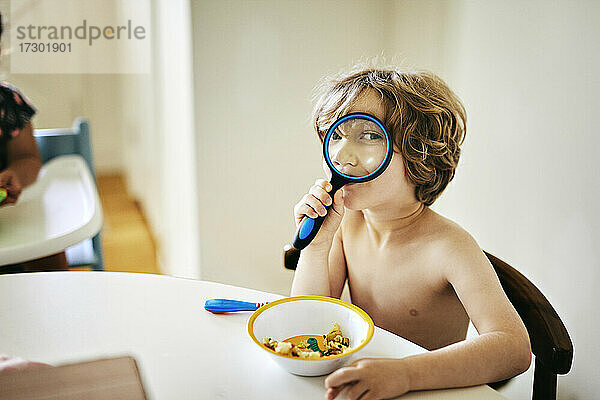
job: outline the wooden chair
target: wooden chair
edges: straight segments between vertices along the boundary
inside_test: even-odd
[[[488,253],[484,252],[494,268],[505,292],[526,326],[531,341],[532,351],[535,357],[533,388],[532,400],[549,400],[556,399],[557,374],[567,374],[571,368],[573,355],[573,346],[569,335],[562,321],[550,303],[534,284],[515,269],[500,259]],[[286,244],[284,248],[284,268],[295,270],[301,252]],[[503,382],[489,385],[496,388],[502,385]]]
[[[74,121],[72,128],[58,129],[35,129],[34,134],[41,156],[43,164],[57,156],[71,154],[77,154],[83,157],[87,164],[94,180],[96,179],[91,146],[89,124],[87,119],[79,118]],[[65,250],[67,261],[70,267],[77,267],[88,266],[95,270],[100,271],[104,270],[103,265],[103,259],[100,232],[92,238],[84,241]]]

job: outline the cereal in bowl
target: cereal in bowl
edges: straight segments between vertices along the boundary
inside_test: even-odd
[[[283,355],[307,359],[314,359],[341,354],[348,350],[349,346],[349,338],[344,336],[338,324],[336,322],[332,329],[325,335],[301,335],[292,337],[280,342],[268,337],[263,338],[263,345],[277,353]]]

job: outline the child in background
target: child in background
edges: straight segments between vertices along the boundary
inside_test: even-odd
[[[21,193],[23,188],[31,184],[36,180],[41,164],[40,155],[33,134],[33,129],[30,119],[36,112],[27,100],[16,89],[4,82],[0,82],[0,189],[6,190],[6,198],[0,203],[0,207],[16,203]]]
[[[453,178],[466,130],[465,110],[460,101],[440,78],[428,72],[407,72],[389,68],[385,69],[364,69],[332,79],[323,85],[313,115],[314,126],[321,141],[334,120],[350,112],[366,112],[380,119],[393,137],[394,151],[389,167],[376,180],[345,186],[331,198],[329,182],[319,178],[293,210],[297,224],[305,217],[327,216],[317,236],[301,253],[291,291],[292,295],[321,295],[339,298],[347,281],[352,302],[366,311],[377,325],[424,347],[431,352],[399,359],[362,359],[331,374],[326,380],[327,398],[332,399],[342,392],[350,399],[381,399],[395,397],[409,391],[477,385],[506,379],[527,370],[532,359],[529,338],[523,323],[505,294],[491,265],[475,241],[464,229],[429,208]],[[470,319],[480,334],[476,338],[465,340]],[[331,160],[343,164],[349,160]],[[333,204],[328,213],[324,207]]]
[[[33,128],[31,120],[36,111],[29,101],[15,88],[7,83],[0,81],[0,189],[6,192],[3,199],[0,203],[0,208],[16,203],[20,196],[23,189],[36,181],[41,165],[41,160],[38,148],[33,133]],[[44,271],[53,270],[62,270],[67,268],[67,264],[65,252],[16,265],[8,265],[0,266],[0,274],[6,273]],[[0,13],[0,40],[3,32],[2,17]]]
[[[41,161],[37,145],[33,136],[33,128],[30,121],[36,111],[27,99],[15,88],[4,82],[0,82],[0,189],[5,189],[5,199],[0,203],[0,207],[16,203],[21,193],[22,189],[35,181],[41,166]],[[3,32],[2,17],[0,13],[0,40]]]

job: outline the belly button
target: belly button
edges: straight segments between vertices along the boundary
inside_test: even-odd
[[[415,309],[410,309],[409,314],[410,312],[410,315],[414,317],[418,315],[418,311]]]

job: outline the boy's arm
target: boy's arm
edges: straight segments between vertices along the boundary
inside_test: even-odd
[[[342,190],[337,190],[332,199],[329,192],[332,184],[320,178],[310,190],[295,207],[294,211],[297,223],[305,216],[314,218],[318,215],[326,216],[324,222],[313,240],[306,248],[301,251],[297,266],[291,291],[291,295],[317,295],[335,297],[340,298],[346,277],[346,266],[342,243],[342,232],[341,225],[345,212]],[[328,211],[325,206],[332,204]]]
[[[8,163],[6,170],[12,171],[17,177],[22,187],[26,187],[33,183],[36,179],[41,166],[41,160],[38,147],[33,134],[33,128],[31,122],[28,122],[17,136],[8,141],[7,148],[7,159]]]
[[[366,359],[355,362],[352,366],[340,369],[329,376],[326,381],[329,399],[333,399],[345,385],[355,382],[350,389],[361,393],[368,389],[373,398],[386,398],[400,395],[408,391],[478,385],[502,380],[526,371],[531,361],[531,351],[529,339],[525,326],[505,294],[491,265],[477,244],[469,235],[451,243],[449,256],[444,260],[447,280],[453,287],[479,334],[476,338],[453,344],[437,350],[400,359]]]
[[[466,232],[446,246],[448,256],[444,271],[448,281],[452,286],[479,335],[475,338],[457,343],[415,358],[412,362],[411,390],[416,390],[424,386],[433,387],[463,386],[487,383],[509,378],[527,370],[531,361],[531,348],[528,334],[524,324],[503,290],[494,269],[487,258],[473,238]],[[430,373],[431,367],[443,366],[445,373],[437,378]]]
[[[319,295],[340,298],[346,278],[346,267],[341,236],[341,227],[336,233],[331,243],[312,244],[301,251],[292,286],[291,295]]]

